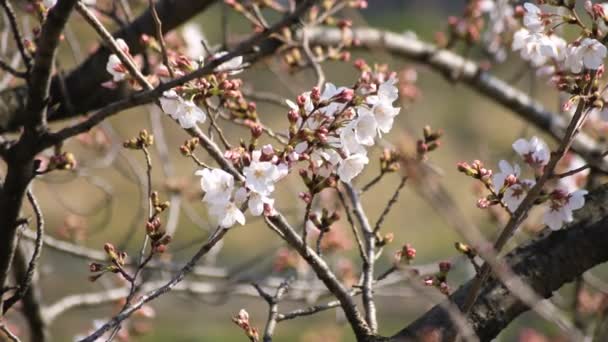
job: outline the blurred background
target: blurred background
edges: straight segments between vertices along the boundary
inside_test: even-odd
[[[512,141],[537,134],[551,144],[551,140],[518,118],[510,111],[427,68],[395,57],[380,49],[366,53],[354,52],[352,60],[361,57],[369,62],[387,63],[392,70],[415,68],[420,96],[413,104],[406,103],[391,132],[381,146],[410,145],[420,136],[425,125],[445,129],[441,147],[430,155],[430,162],[436,169],[437,175],[464,215],[491,239],[501,226],[486,212],[476,208],[477,190],[472,181],[456,171],[456,162],[480,159],[493,169],[500,159],[513,159]],[[149,112],[157,109],[142,106],[109,119],[109,125],[73,141],[66,148],[75,154],[79,165],[76,171],[48,174],[33,186],[46,215],[48,234],[100,250],[106,241],[125,248],[132,255],[136,255],[144,236],[142,212],[138,209],[142,200],[137,174],[145,167],[143,156],[133,151],[116,151],[111,167],[99,161],[110,154],[107,149],[95,147],[99,139],[115,139],[122,141],[136,135],[143,128],[150,129]],[[156,318],[134,318],[132,323],[132,341],[244,341],[243,333],[230,319],[242,308],[247,308],[254,326],[263,330],[268,306],[259,297],[222,294],[199,296],[176,292],[164,296],[151,304]],[[394,241],[385,248],[377,266],[378,271],[390,267],[394,254],[406,242],[417,250],[415,264],[435,263],[458,255],[453,246],[461,238],[447,221],[408,184],[385,222],[382,233],[394,233]],[[156,189],[178,188],[182,191],[183,208],[178,229],[164,258],[178,262],[189,259],[209,232],[205,210],[200,201],[200,189],[192,162],[181,156],[177,150],[188,136],[167,118],[162,118],[171,159],[176,175],[169,179],[163,175],[162,161],[154,154],[153,184]],[[206,264],[225,268],[231,277],[216,282],[220,288],[230,289],[233,284],[248,283],[270,276],[285,277],[294,276],[294,268],[277,268],[277,259],[286,247],[261,221],[248,217],[248,224],[228,234],[221,248],[205,260]],[[437,31],[446,31],[448,15],[462,15],[466,1],[414,0],[405,1],[373,0],[362,12],[346,11],[344,15],[353,19],[355,26],[369,26],[403,33],[411,31],[424,41],[433,42]],[[88,281],[88,261],[45,248],[40,275],[44,303],[51,303],[69,294],[99,291],[118,284],[111,274],[92,283]],[[271,59],[255,65],[240,76],[254,90],[292,99],[314,86],[316,80],[311,69],[289,74],[277,59]],[[353,341],[353,335],[339,312],[329,310],[320,314],[280,323],[275,334],[275,341]],[[400,288],[379,297],[377,303],[381,334],[390,335],[403,327],[437,303],[414,290]],[[551,111],[558,109],[558,95],[541,80],[533,79],[524,62],[514,54],[504,64],[492,66],[492,73],[506,80],[516,79],[514,85],[542,101]],[[67,341],[93,327],[94,320],[107,320],[119,308],[118,303],[70,310],[56,320],[50,329],[56,341]],[[294,222],[300,222],[305,207],[296,194],[304,189],[296,174],[279,186],[276,205]],[[400,174],[390,174],[362,197],[372,223],[379,216],[399,182]],[[359,270],[357,248],[345,223],[335,229],[342,229],[345,236],[341,250],[325,253],[331,265],[342,275]],[[551,337],[557,334],[556,328],[528,312],[520,317],[496,340],[513,342],[529,327]],[[220,6],[215,5],[187,25],[201,30],[211,46],[221,41]],[[351,85],[358,76],[351,63],[328,62],[323,65],[328,80],[338,85]],[[285,128],[285,108],[259,101],[258,108],[262,120],[277,131]],[[94,33],[78,18],[72,28],[83,50],[87,52],[99,43]],[[371,163],[355,183],[362,186],[378,175],[382,147],[370,150]],[[471,266],[460,261],[449,274],[448,282],[453,290],[472,275]],[[238,14],[230,13],[230,32],[235,37],[247,34],[251,28]],[[248,131],[226,122],[220,122],[225,134],[235,142]],[[281,312],[314,304],[285,301],[279,307]],[[520,241],[539,228],[540,224],[529,224],[514,241]],[[62,53],[65,69],[77,62],[66,48]],[[572,288],[567,285],[560,293],[566,303],[571,299]],[[483,61],[483,56],[474,50],[469,55]],[[134,10],[142,10],[146,5],[134,2]],[[198,156],[209,162],[209,158],[200,150]]]

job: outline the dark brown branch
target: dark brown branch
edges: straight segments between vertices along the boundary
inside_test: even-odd
[[[73,106],[73,112],[68,111],[60,87],[60,81],[58,77],[53,78],[50,94],[50,107],[60,105],[54,112],[49,114],[49,120],[59,120],[100,108],[111,102],[124,98],[127,94],[125,88],[113,90],[107,89],[100,85],[111,78],[105,67],[109,56],[112,52],[107,46],[102,46],[78,67],[67,75],[65,79],[65,84]],[[162,24],[163,33],[169,32],[206,9],[216,1],[214,0],[164,0],[155,5]],[[141,34],[155,36],[156,30],[152,14],[149,9],[127,27],[114,33],[114,37],[124,39],[130,49],[130,53],[134,55],[141,53],[145,48],[140,41]],[[0,109],[0,132],[14,131],[24,124],[23,118],[15,114],[22,109],[23,102],[18,100],[22,97],[24,87],[17,87],[0,93],[0,101],[6,104]]]
[[[42,306],[41,289],[35,269],[34,275],[30,281],[28,287],[21,300],[22,305],[20,308],[27,322],[31,341],[44,342],[50,340],[50,333],[47,327],[47,323],[44,318],[42,312]],[[13,265],[14,269],[14,274],[17,279],[24,279],[29,271],[28,259],[24,247],[20,245],[16,251]]]
[[[46,117],[46,110],[48,102],[50,80],[52,68],[54,64],[56,51],[62,31],[77,0],[62,0],[50,10],[42,27],[38,42],[34,63],[30,76],[31,85],[28,90],[27,106],[24,113],[17,113],[28,125],[17,143],[8,150],[4,157],[8,167],[4,184],[0,196],[0,288],[4,287],[16,247],[15,234],[18,225],[17,221],[27,187],[34,176],[35,168],[34,157],[36,153],[41,136],[45,133]],[[0,296],[0,307],[3,307],[3,300]]]
[[[528,284],[543,298],[551,297],[552,293],[588,269],[608,260],[608,251],[605,247],[608,242],[608,186],[604,186],[587,196],[587,205],[576,214],[575,221],[563,229],[543,236],[519,247],[507,255],[506,259],[515,274]],[[488,341],[494,338],[512,321],[529,308],[495,278],[491,278],[482,288],[479,299],[473,307],[469,320],[481,341]],[[438,305],[392,337],[396,341],[421,338],[424,334],[438,333],[442,341],[447,341],[459,332],[445,311]],[[457,290],[450,298],[457,306],[462,307],[467,293],[473,281],[473,279]]]
[[[21,78],[25,78],[27,77],[27,73],[25,72],[19,71],[14,68],[8,63],[2,60],[0,60],[0,69],[1,69],[11,74],[16,77]]]
[[[24,297],[28,291],[33,280],[34,276],[42,250],[45,223],[42,211],[33,193],[29,190],[27,193],[27,197],[34,211],[36,218],[36,236],[33,253],[25,272],[20,272],[21,274],[16,278],[22,280],[17,291],[13,296],[6,300],[3,308],[4,314],[13,305]]]

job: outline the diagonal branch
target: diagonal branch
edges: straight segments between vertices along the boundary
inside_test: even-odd
[[[575,221],[562,230],[552,232],[519,247],[507,255],[506,259],[512,271],[543,298],[551,297],[552,293],[588,269],[601,263],[608,261],[608,251],[605,247],[608,242],[608,186],[603,186],[587,196],[587,205],[576,214]],[[479,299],[472,308],[469,320],[480,339],[486,341],[494,338],[512,321],[522,313],[530,309],[521,300],[496,278],[491,278],[482,288]],[[441,341],[447,341],[454,337],[458,332],[447,313],[438,305],[392,337],[392,340],[399,341],[410,339],[420,339],[427,334],[438,334]],[[474,280],[471,280],[456,291],[449,299],[461,308],[464,303],[465,298]]]

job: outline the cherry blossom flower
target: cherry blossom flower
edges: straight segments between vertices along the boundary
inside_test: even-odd
[[[195,174],[201,177],[201,187],[205,194],[203,200],[208,203],[224,203],[228,202],[232,194],[232,191],[234,187],[234,177],[230,174],[220,169],[215,168],[213,169],[205,169],[196,171]]]
[[[371,146],[374,145],[374,139],[377,133],[377,129],[378,125],[374,116],[370,111],[362,107],[359,111],[359,117],[356,119],[351,121],[348,126],[343,129],[348,132],[344,133],[348,135],[351,131],[355,135],[356,141],[359,144],[367,146]]]
[[[493,184],[497,191],[501,189],[505,184],[505,180],[508,176],[512,175],[516,177],[516,178],[520,176],[520,166],[514,163],[513,166],[508,162],[504,160],[500,160],[498,165],[501,172],[493,174]]]
[[[206,40],[198,24],[193,23],[189,22],[183,26],[182,31],[182,36],[184,40],[186,47],[185,54],[189,57],[193,59],[197,59],[206,55],[206,50],[205,50],[202,42]]]
[[[198,122],[204,122],[206,119],[206,113],[193,102],[189,100],[187,101],[183,101],[181,105],[175,115],[172,115],[173,118],[178,120],[179,124],[186,129],[192,128],[196,126]]]
[[[567,46],[567,42],[562,38],[555,34],[546,37],[549,39],[543,39],[539,42],[540,46],[540,52],[542,56],[553,59],[559,62],[565,60],[566,56]]]
[[[367,103],[373,106],[374,105],[380,102],[386,102],[391,104],[398,99],[399,93],[398,89],[395,85],[397,81],[396,77],[392,76],[389,79],[383,82],[379,85],[377,95],[374,95],[367,97]]]
[[[351,122],[340,131],[340,142],[342,149],[346,155],[350,155],[354,154],[365,153],[365,149],[357,139],[356,128],[355,123]]]
[[[125,79],[127,75],[127,69],[122,63],[117,55],[111,54],[109,57],[106,67],[106,69],[112,76],[114,82],[119,82]]]
[[[329,104],[320,110],[324,115],[328,117],[332,117],[341,112],[345,108],[346,104],[342,102],[336,101],[330,101],[344,92],[342,91],[350,90],[349,88],[343,87],[337,87],[333,84],[328,81],[325,85],[324,90],[320,98],[321,101],[329,101]]]
[[[304,109],[306,114],[310,114],[314,109],[314,105],[310,97],[311,92],[306,92],[301,94],[301,95],[305,102],[304,103]],[[299,108],[297,104],[292,101],[288,99],[285,101],[290,108],[296,111],[299,111]]]
[[[525,12],[524,16],[523,21],[524,26],[529,30],[533,32],[539,32],[544,29],[544,25],[542,15],[542,11],[538,7],[531,3],[525,3],[524,6]]]
[[[316,167],[327,166],[327,165],[334,166],[343,160],[342,159],[338,152],[332,148],[317,148],[312,151],[310,156],[311,160]]]
[[[531,32],[524,28],[522,28],[515,33],[513,38],[512,47],[514,51],[520,51],[520,55],[522,59],[529,61],[535,66],[540,66],[546,63],[549,57],[553,57],[557,52],[554,41],[544,34],[543,33]]]
[[[574,73],[580,73],[583,68],[583,61],[579,53],[579,47],[571,44],[566,48],[566,57],[564,61],[564,68],[569,70]]]
[[[399,114],[401,108],[393,107],[391,103],[385,101],[381,101],[373,106],[372,111],[375,117],[377,124],[379,132],[388,133],[392,128],[394,122],[394,118]]]
[[[174,90],[171,90],[163,92],[163,96],[159,98],[160,103],[162,108],[164,112],[172,116],[176,115],[183,100]]]
[[[243,168],[243,174],[246,178],[245,183],[249,189],[263,195],[268,195],[274,191],[274,183],[279,179],[279,173],[276,165],[268,161],[260,161],[261,151],[254,151],[252,154],[252,160],[249,166]]]
[[[337,173],[341,180],[346,183],[350,183],[351,180],[362,172],[363,168],[368,164],[369,160],[366,154],[358,153],[351,155],[340,163],[338,167]]]
[[[212,217],[216,219],[218,225],[223,228],[227,228],[232,227],[235,223],[239,223],[240,225],[244,225],[246,220],[244,215],[242,211],[232,202],[228,201],[229,202],[215,202],[210,204],[209,209],[209,213]]]
[[[550,157],[550,151],[546,144],[540,139],[534,136],[528,141],[522,138],[514,142],[512,146],[515,151],[523,158],[525,162],[534,167],[539,168],[546,165],[549,161]]]
[[[581,43],[577,50],[577,53],[582,59],[584,65],[587,69],[596,70],[602,65],[607,53],[607,48],[601,43],[595,39],[589,38],[584,38]]]
[[[160,99],[161,107],[163,111],[179,122],[180,126],[186,129],[192,128],[196,126],[198,122],[204,122],[206,119],[206,113],[192,101],[183,99],[172,90],[163,93],[163,95]]]
[[[584,206],[585,200],[584,196],[588,193],[586,190],[577,190],[569,194],[565,189],[556,189],[550,196],[548,211],[543,215],[543,223],[553,230],[557,230],[561,228],[564,223],[573,222],[573,211],[581,208]]]
[[[273,208],[274,204],[274,199],[268,197],[255,192],[251,192],[249,198],[248,203],[248,207],[253,216],[258,216],[262,215],[264,211],[266,206]]]
[[[535,182],[534,180],[521,180],[517,183],[507,188],[503,196],[502,201],[506,204],[508,209],[513,212],[517,209],[527,194],[528,191],[534,186]]]
[[[216,72],[227,72],[231,75],[235,75],[242,72],[244,67],[243,62],[243,56],[237,56],[221,64],[217,67],[215,69]],[[212,57],[212,59],[217,59],[223,57],[229,53],[226,51],[220,51],[222,52],[215,53]]]

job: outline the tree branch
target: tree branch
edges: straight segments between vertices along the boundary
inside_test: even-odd
[[[604,186],[587,195],[587,205],[575,214],[575,221],[562,230],[552,232],[519,247],[506,256],[506,260],[512,271],[543,298],[550,298],[553,292],[590,268],[608,260],[608,251],[605,247],[608,242],[608,186]],[[491,278],[482,288],[480,297],[472,309],[469,320],[480,339],[484,341],[491,340],[513,320],[522,313],[530,308],[495,278]],[[455,337],[458,331],[445,311],[438,305],[396,334],[391,339],[397,341],[421,338],[427,334],[439,334],[441,342]],[[458,289],[449,299],[461,308],[474,280],[471,280]]]
[[[108,58],[112,52],[107,46],[101,46],[79,66],[65,77],[66,96],[69,96],[73,107],[72,111],[67,110],[67,104],[61,90],[61,82],[58,76],[53,78],[50,93],[50,107],[59,106],[56,110],[49,114],[49,120],[55,121],[68,118],[77,114],[83,114],[89,111],[100,108],[127,95],[125,88],[113,90],[102,87],[102,83],[110,79],[110,76],[105,69]],[[155,5],[162,24],[163,33],[169,32],[215,3],[215,0],[164,0]],[[21,86],[0,92],[0,103],[4,102],[4,106],[0,106],[0,132],[14,131],[24,124],[23,118],[16,114],[22,110],[24,103],[20,100],[23,96],[25,86]],[[124,39],[133,55],[141,53],[145,48],[140,41],[141,34],[155,36],[156,28],[151,10],[147,10],[128,26],[114,33],[113,37]],[[89,96],[93,93],[97,96]]]
[[[427,65],[433,70],[443,74],[451,80],[463,83],[487,98],[502,105],[516,114],[524,120],[531,123],[538,128],[548,133],[560,141],[563,137],[567,124],[560,116],[547,110],[539,103],[523,92],[511,86],[502,80],[481,69],[476,63],[450,51],[437,48],[436,46],[406,35],[369,28],[354,28],[352,37],[359,42],[354,48],[370,50],[377,49],[386,50],[394,55]],[[575,139],[572,146],[573,150],[589,161],[602,165],[604,169],[608,169],[608,162],[599,163],[600,155],[603,151],[597,143],[587,135],[580,133]],[[339,29],[318,27],[309,29],[309,37],[311,44],[330,45],[339,45],[342,40],[342,35]]]
[[[48,12],[47,17],[42,27],[38,42],[33,68],[29,78],[30,82],[25,113],[16,113],[16,115],[23,118],[27,124],[24,132],[17,143],[9,149],[4,157],[8,168],[2,190],[0,194],[0,288],[4,287],[15,250],[15,235],[18,224],[17,220],[22,204],[23,197],[30,182],[34,178],[35,166],[34,159],[40,140],[46,129],[46,112],[47,108],[51,73],[55,60],[56,50],[60,40],[60,35],[77,0],[62,0]],[[0,296],[0,307],[3,307],[3,300]]]

